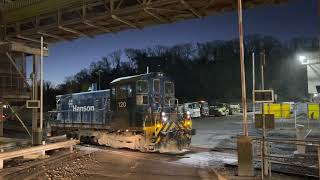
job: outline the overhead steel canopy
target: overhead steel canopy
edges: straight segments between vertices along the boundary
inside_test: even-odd
[[[106,33],[114,33],[129,29],[141,29],[147,26],[166,23],[170,23],[191,18],[202,18],[202,17],[236,9],[236,0],[11,0],[7,0],[2,3],[2,12],[1,20],[3,39],[11,40],[31,44],[39,44],[40,36],[44,36],[46,43],[50,43],[67,40],[72,40],[81,37],[93,37],[96,35]],[[276,4],[289,1],[287,0],[244,0],[244,8],[252,8],[261,5],[267,5]]]

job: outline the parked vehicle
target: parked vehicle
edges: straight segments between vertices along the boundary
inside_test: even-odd
[[[229,111],[230,113],[229,109],[228,104],[224,103],[218,103],[220,104],[216,104],[212,106],[210,106],[210,114],[216,116],[224,116],[229,115]]]
[[[209,107],[208,102],[204,101],[200,101],[198,102],[200,105],[200,112],[202,117],[209,116]]]
[[[191,117],[194,118],[202,117],[201,116],[200,104],[196,102],[192,102],[190,103],[185,103],[181,106],[183,107],[180,107],[180,112],[187,113],[185,112],[189,112]]]
[[[240,113],[240,104],[230,104],[229,109],[229,114],[232,115],[234,113]]]

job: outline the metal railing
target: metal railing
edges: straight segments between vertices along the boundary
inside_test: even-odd
[[[268,138],[264,140],[267,142],[268,148],[267,154],[264,154],[262,149],[263,139],[261,138],[254,138],[254,145],[255,159],[260,162],[261,169],[262,169],[261,176],[264,177],[265,175],[262,168],[266,161],[268,161],[269,167],[267,168],[269,176],[272,176],[271,172],[274,171],[291,174],[295,174],[301,176],[305,176],[316,177],[320,178],[320,146],[318,140],[308,140],[306,141],[302,140],[290,139]],[[303,148],[306,153],[298,153],[298,148]]]

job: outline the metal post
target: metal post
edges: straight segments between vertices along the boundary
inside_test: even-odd
[[[320,180],[320,146],[318,143],[318,174]]]
[[[260,59],[261,73],[261,90],[264,90],[265,86],[264,88],[264,72],[265,58],[265,52],[264,51],[260,53]]]
[[[245,75],[244,56],[244,38],[242,18],[242,0],[238,0],[238,14],[239,26],[240,44],[240,56],[241,74],[241,78],[242,92],[242,96],[243,114],[243,134],[246,136],[248,136],[248,132],[247,117],[247,113],[246,94],[246,88]]]
[[[242,0],[238,0],[238,7],[237,5],[238,13],[239,32],[240,54],[241,78],[242,95],[243,117],[243,136],[240,136],[237,141],[238,165],[238,175],[241,176],[254,176],[253,154],[252,141],[252,140],[248,135],[247,113],[246,94],[245,70],[244,61],[244,41],[242,17]]]
[[[263,141],[262,139],[262,143],[260,140],[260,153],[262,158],[261,165],[261,176],[263,180],[264,178],[264,170],[263,172],[264,166],[264,159],[265,159],[264,155],[264,151],[263,144],[264,146]]]
[[[263,130],[262,145],[263,153],[262,162],[263,166],[262,166],[263,168],[262,169],[265,176],[268,176],[268,162],[266,157],[265,157],[267,154],[267,142],[265,141],[266,137],[266,125],[265,120],[264,107],[264,103],[262,103],[262,110],[263,126]]]
[[[39,135],[38,120],[38,109],[34,108],[36,109],[33,109],[33,113],[32,130],[32,144],[35,145],[41,145],[42,143],[40,139],[39,141]],[[38,82],[37,84],[38,76],[38,65],[36,55],[33,55],[33,94],[32,99],[34,100],[38,100]]]
[[[40,133],[42,133],[43,127],[43,47],[44,49],[43,44],[43,36],[41,36],[41,42],[40,59]],[[42,135],[41,138],[42,140]]]
[[[101,72],[99,70],[99,86],[98,90],[101,90]]]
[[[282,103],[280,103],[280,111],[281,123],[282,129],[284,129],[284,125],[282,113]]]
[[[37,100],[38,99],[37,96],[37,85],[38,73],[38,69],[36,55],[33,55],[33,78],[32,76],[33,80],[33,92],[32,94],[33,100]],[[33,130],[37,128],[37,109],[33,109],[33,125],[32,123],[33,127]]]
[[[0,137],[3,136],[4,132],[3,131],[3,124],[4,120],[3,113],[3,104],[4,103],[0,102]]]
[[[297,106],[295,102],[294,105],[294,117],[295,123],[295,127],[296,129],[297,121],[297,111],[296,113],[297,109]]]
[[[255,88],[255,54],[256,53],[252,52],[252,83],[253,81],[252,88],[252,100],[253,110],[252,125],[254,128],[254,122],[255,118],[254,120],[255,114],[255,96],[254,92]]]
[[[264,103],[261,103],[261,110],[263,119],[263,129],[262,146],[263,155],[262,160],[262,171],[265,177],[269,175],[268,171],[269,167],[269,163],[267,158],[265,157],[268,153],[268,143],[265,141],[266,137],[266,133],[265,118],[264,107]],[[261,90],[264,90],[264,73],[265,57],[265,53],[264,51],[260,53],[260,59],[261,77]]]

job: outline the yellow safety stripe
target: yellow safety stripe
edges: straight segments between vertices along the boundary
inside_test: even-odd
[[[158,129],[156,133],[155,134],[157,137],[161,131],[166,131],[166,130],[168,127],[170,123],[169,122],[165,124],[165,125]]]
[[[160,142],[161,138],[161,136],[159,136],[156,141],[155,144],[158,144]]]
[[[173,121],[172,124],[169,129],[170,130],[171,130],[175,127],[175,123]]]
[[[165,126],[161,126],[160,129],[159,127],[155,133],[156,136],[158,136],[158,135],[163,128]]]
[[[171,130],[175,128],[175,126],[179,126],[182,129],[192,130],[191,129],[190,127],[186,127],[182,124],[181,123],[177,123],[177,124],[173,122],[169,122],[167,123],[163,126],[161,127],[163,128],[159,128],[156,133],[157,139],[155,143],[156,144],[157,144],[161,141],[162,137],[163,136],[157,136],[159,135],[160,132],[166,132]],[[187,134],[186,136],[189,138],[191,138],[191,135]]]
[[[170,124],[171,123],[167,123],[163,130],[165,132],[166,132]]]
[[[171,129],[172,125],[174,127],[173,125],[175,124],[172,122],[168,123],[170,122],[166,123],[166,124],[162,130],[163,132],[167,132],[166,131]],[[160,130],[158,134],[157,134],[158,137],[155,143],[156,144],[160,142],[161,140],[161,136],[158,136],[158,135],[160,132]]]

